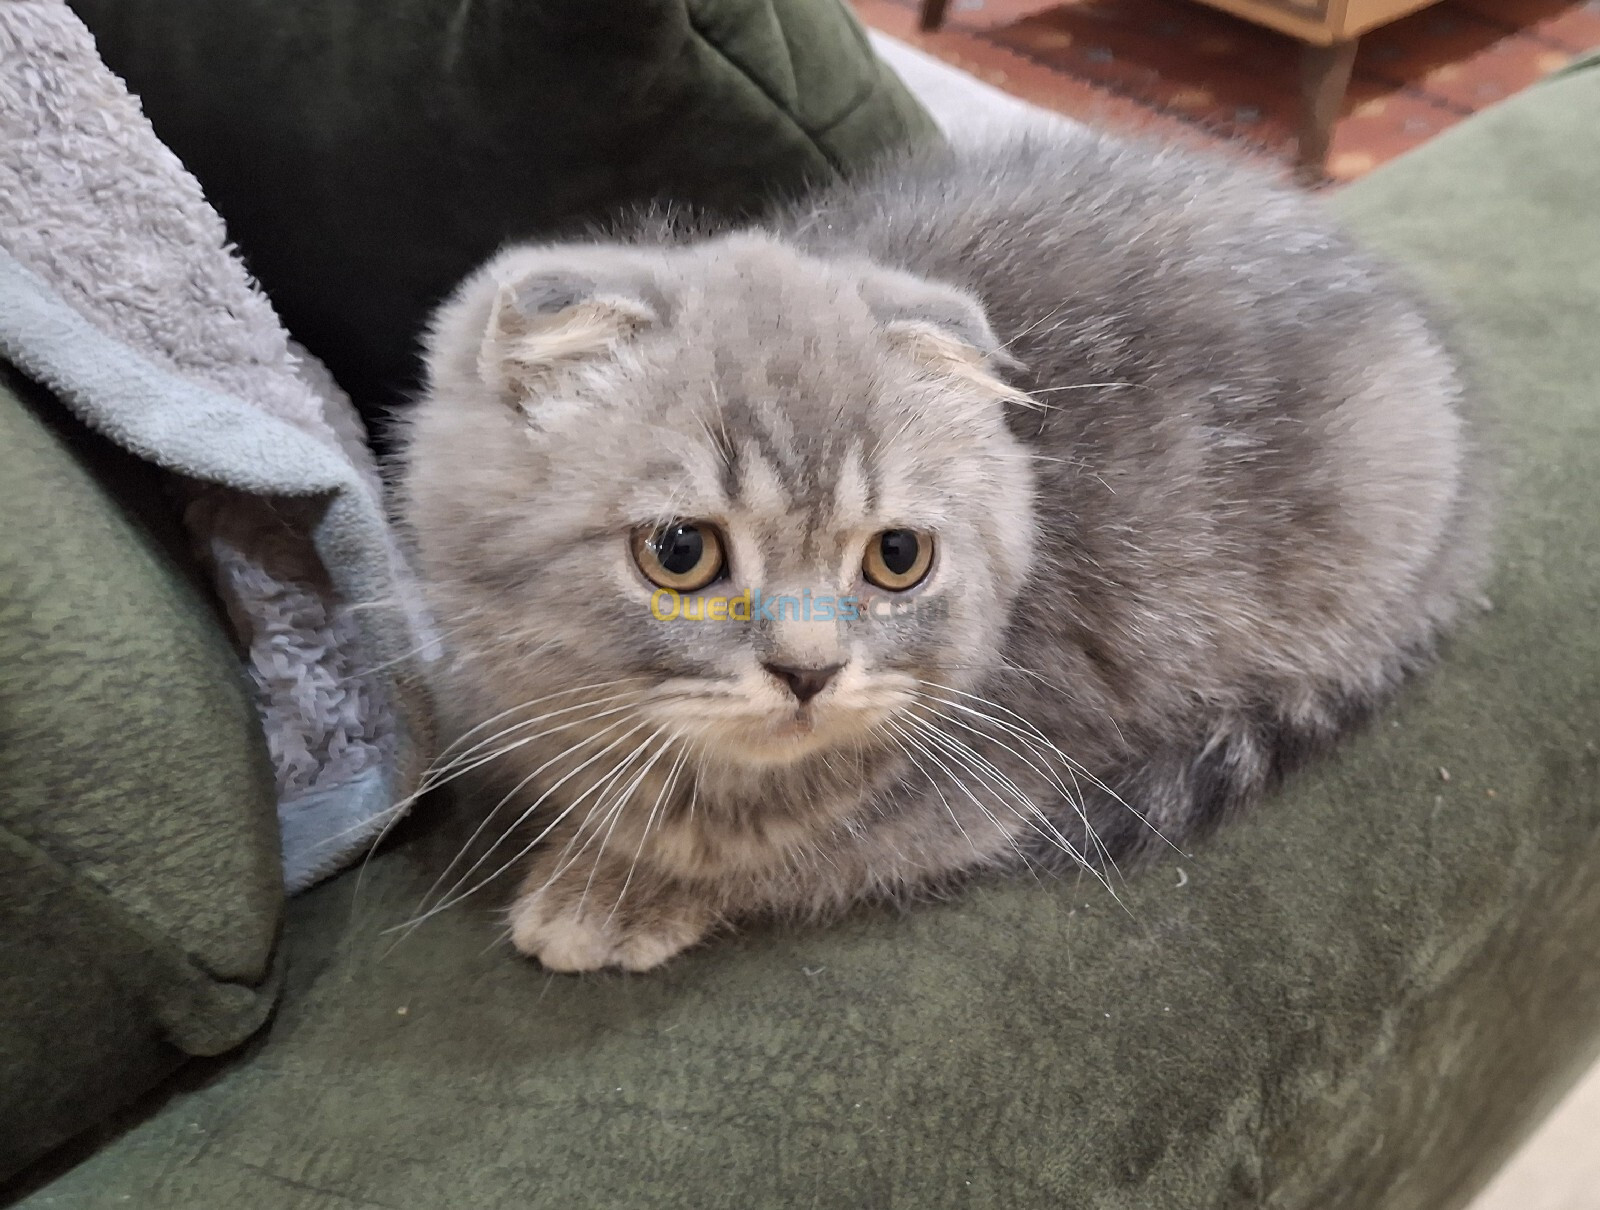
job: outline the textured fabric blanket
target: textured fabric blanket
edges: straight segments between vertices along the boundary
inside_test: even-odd
[[[371,844],[415,785],[431,740],[420,666],[432,648],[427,625],[408,602],[404,570],[387,525],[379,480],[355,411],[324,369],[296,347],[228,243],[224,228],[195,181],[153,133],[136,101],[100,60],[89,33],[62,0],[0,0],[0,356],[52,390],[88,424],[165,471],[191,537],[206,561],[244,650],[277,780],[286,885],[296,891],[339,868]]]

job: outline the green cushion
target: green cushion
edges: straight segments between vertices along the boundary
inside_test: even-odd
[[[144,1091],[191,1054],[215,1054],[238,1043],[260,1026],[275,999],[270,958],[282,906],[272,773],[239,662],[208,594],[196,583],[156,473],[67,419],[59,404],[0,365],[0,672],[0,1178]]]
[[[1465,628],[1442,668],[1343,752],[1202,849],[1130,880],[1118,906],[1089,882],[987,884],[956,902],[907,912],[861,911],[840,927],[757,932],[689,954],[657,975],[550,976],[496,947],[491,905],[448,913],[399,943],[389,930],[417,907],[427,880],[415,846],[389,852],[359,882],[349,875],[290,905],[286,1005],[260,1053],[170,1103],[23,1205],[211,1207],[892,1207],[1053,1206],[1102,1210],[1445,1210],[1459,1204],[1597,1048],[1600,1006],[1600,518],[1593,487],[1600,470],[1600,277],[1572,268],[1600,264],[1600,72],[1559,80],[1468,123],[1338,197],[1339,209],[1454,304],[1500,430],[1506,498],[1493,612]]]
[[[618,208],[661,198],[736,213],[862,162],[886,146],[933,134],[932,122],[872,53],[859,26],[839,0],[227,0],[71,0],[109,64],[141,98],[156,131],[198,178],[286,322],[369,415],[411,386],[417,333],[427,313],[454,284],[506,240],[604,218]]]

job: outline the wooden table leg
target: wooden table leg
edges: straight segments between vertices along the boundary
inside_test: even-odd
[[[943,22],[949,0],[922,0],[919,18],[920,28],[924,31],[933,31],[938,29]]]
[[[1313,183],[1322,180],[1333,126],[1338,116],[1350,80],[1357,48],[1357,38],[1326,45],[1308,45],[1303,49],[1301,63],[1301,119],[1298,137],[1297,174],[1304,183]]]

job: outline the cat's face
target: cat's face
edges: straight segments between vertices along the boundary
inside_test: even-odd
[[[927,683],[967,686],[996,661],[1010,606],[1025,582],[1032,553],[1032,467],[1003,420],[1005,389],[986,369],[993,342],[977,305],[956,291],[865,267],[824,264],[747,236],[675,253],[606,248],[514,252],[491,264],[442,315],[433,339],[430,394],[414,418],[404,483],[423,576],[456,661],[493,685],[480,708],[574,693],[648,735],[678,736],[705,759],[767,767],[852,745],[903,746],[909,735],[895,721]]]

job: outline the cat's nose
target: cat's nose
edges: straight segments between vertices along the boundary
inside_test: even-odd
[[[779,681],[787,686],[800,703],[804,704],[820,693],[843,665],[838,664],[816,667],[801,667],[768,662],[762,666]]]

